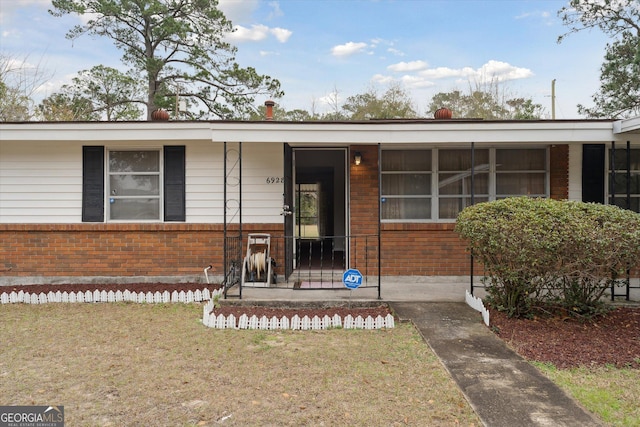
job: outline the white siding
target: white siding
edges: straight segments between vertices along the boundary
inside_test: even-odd
[[[21,141],[17,142],[1,141],[0,146],[0,223],[81,223],[82,195],[82,142]],[[282,223],[283,219],[280,214],[284,189],[282,182],[267,184],[267,177],[283,178],[283,143],[244,143],[242,147],[242,222],[273,223]],[[222,223],[224,200],[224,144],[206,141],[186,142],[186,222],[191,223]],[[163,142],[143,141],[119,141],[105,144],[106,149],[162,148]],[[229,199],[236,199],[237,190],[230,187]],[[228,221],[238,223],[239,217],[229,214]],[[170,141],[171,145],[180,145],[181,141]],[[228,148],[235,148],[238,144],[228,144]],[[230,201],[228,206],[233,206],[234,202]]]
[[[569,147],[569,162],[568,193],[568,200],[581,201],[582,199],[582,145],[576,144],[571,144]]]
[[[223,185],[224,181],[223,166],[223,152],[222,145],[209,142],[201,142],[186,145],[186,221],[190,223],[223,223]]]
[[[282,177],[284,168],[283,161],[283,143],[242,143],[242,223],[280,223],[284,221],[280,213],[282,205],[283,183],[267,184],[267,177]],[[224,143],[208,143],[189,144],[186,150],[186,205],[187,223],[222,223],[224,219]],[[232,152],[228,157],[228,203],[227,222],[238,223],[239,219],[237,213],[239,188],[236,184],[238,179],[237,169],[231,170],[237,155]],[[228,151],[237,150],[237,143],[227,143]]]
[[[23,142],[15,143],[1,142],[0,147],[0,223],[72,223],[81,221],[82,185],[82,152],[77,143],[61,142],[53,144],[47,141],[40,142]]]

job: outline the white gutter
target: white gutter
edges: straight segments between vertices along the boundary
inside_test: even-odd
[[[294,146],[315,145],[400,144],[450,143],[461,144],[473,142],[480,143],[595,143],[607,142],[616,138],[613,132],[614,122],[590,120],[522,121],[467,121],[459,120],[441,121],[425,120],[419,121],[324,122],[281,122],[265,121],[259,122],[223,121],[201,122],[128,122],[0,123],[0,141],[67,141],[96,142],[133,141],[180,141],[184,143],[191,141],[281,143],[285,142]]]
[[[625,119],[617,121],[613,123],[613,130],[614,134],[635,133],[640,133],[640,117],[634,117],[636,118]]]

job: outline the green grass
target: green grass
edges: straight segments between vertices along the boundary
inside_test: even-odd
[[[618,369],[614,367],[594,367],[588,368],[584,367],[568,369],[558,369],[553,365],[545,363],[535,363],[533,364],[553,381],[566,391],[584,407],[611,426],[640,426],[640,370],[634,369]]]
[[[0,394],[3,405],[64,405],[66,424],[76,426],[215,426],[287,426],[320,425],[343,426],[411,425],[418,426],[480,426],[479,420],[439,361],[410,324],[399,324],[393,329],[371,331],[336,329],[321,331],[218,330],[201,325],[202,306],[195,304],[123,304],[56,304],[36,305],[16,304],[0,306]]]

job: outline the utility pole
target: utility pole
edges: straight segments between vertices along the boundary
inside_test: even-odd
[[[555,97],[556,99],[555,92],[555,87],[556,79],[552,79],[551,94],[551,110],[552,120],[556,120],[555,105]]]

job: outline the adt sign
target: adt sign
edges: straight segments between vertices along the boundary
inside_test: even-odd
[[[343,282],[346,287],[350,289],[357,289],[362,283],[363,277],[359,270],[355,269],[350,269],[345,271],[343,275]]]

